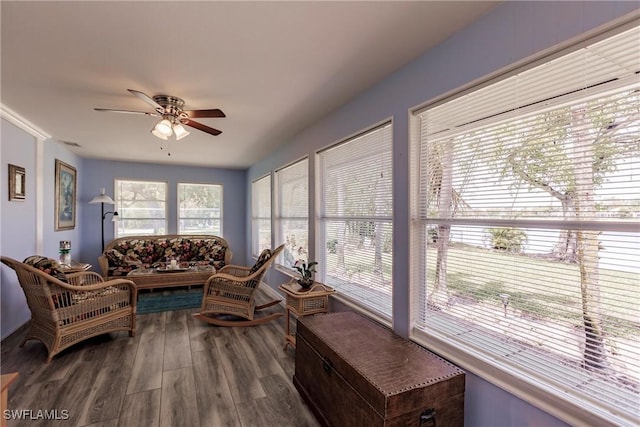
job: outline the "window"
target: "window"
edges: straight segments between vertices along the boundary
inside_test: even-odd
[[[303,159],[275,172],[276,192],[276,238],[274,244],[278,246],[284,243],[285,247],[283,254],[277,262],[285,268],[292,268],[295,261],[299,259],[308,260],[308,213],[309,209],[308,202],[308,159]]]
[[[271,247],[271,176],[268,175],[264,177],[252,182],[252,255],[258,257],[263,250]]]
[[[222,237],[223,185],[209,184],[178,183],[177,191],[178,201],[178,234],[201,234],[214,235]]]
[[[523,384],[520,394],[542,396],[554,408],[572,408],[572,416],[588,411],[617,425],[634,425],[640,415],[640,316],[640,59],[639,28],[635,28],[444,102],[437,103],[415,114],[416,137],[412,149],[412,262],[413,338],[427,338],[453,360],[502,378],[504,384]],[[577,424],[602,424],[592,419]]]
[[[388,123],[336,145],[319,153],[320,211],[320,231],[318,252],[322,254],[320,267],[323,274],[323,282],[338,289],[343,295],[387,318],[391,319],[392,282],[392,125]]]
[[[119,214],[118,219],[115,223],[116,227],[115,238],[130,235],[143,235],[166,234],[167,230],[166,209],[166,202],[167,184],[163,182],[141,181],[115,179],[115,195],[116,209]]]

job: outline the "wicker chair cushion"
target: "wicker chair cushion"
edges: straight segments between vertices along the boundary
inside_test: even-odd
[[[270,249],[264,249],[258,258],[256,262],[251,268],[249,274],[250,275],[254,273],[260,269],[271,257],[272,253]]]
[[[26,258],[23,262],[24,263],[38,269],[43,271],[48,274],[63,282],[68,283],[67,277],[56,260],[42,256],[34,255]]]

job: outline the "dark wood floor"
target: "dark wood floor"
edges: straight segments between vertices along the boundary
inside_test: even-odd
[[[284,317],[265,325],[228,328],[212,326],[191,318],[196,309],[138,315],[136,336],[132,338],[125,332],[106,335],[85,341],[57,355],[50,364],[46,364],[46,350],[39,341],[30,341],[22,348],[18,347],[26,330],[19,331],[2,342],[1,373],[19,372],[20,378],[9,388],[9,410],[31,410],[34,418],[40,410],[68,411],[68,420],[51,421],[9,420],[7,426],[133,426],[137,427],[150,426],[318,426],[316,421],[292,384],[295,351],[290,348],[283,350]],[[285,311],[280,305],[267,310]]]

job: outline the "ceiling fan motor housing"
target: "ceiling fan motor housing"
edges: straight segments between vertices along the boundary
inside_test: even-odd
[[[163,111],[158,111],[164,118],[169,119],[172,123],[176,123],[182,120],[187,118],[188,116],[183,110],[184,105],[184,101],[180,98],[168,95],[157,95],[152,97],[154,101],[155,101],[163,107]]]

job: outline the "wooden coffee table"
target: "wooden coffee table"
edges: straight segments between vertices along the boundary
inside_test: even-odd
[[[138,289],[150,289],[172,287],[196,285],[204,284],[211,275],[215,274],[216,270],[213,266],[208,265],[204,266],[195,266],[183,269],[173,271],[169,270],[159,270],[156,268],[141,268],[133,270],[127,274],[126,278],[133,281],[137,286]]]

